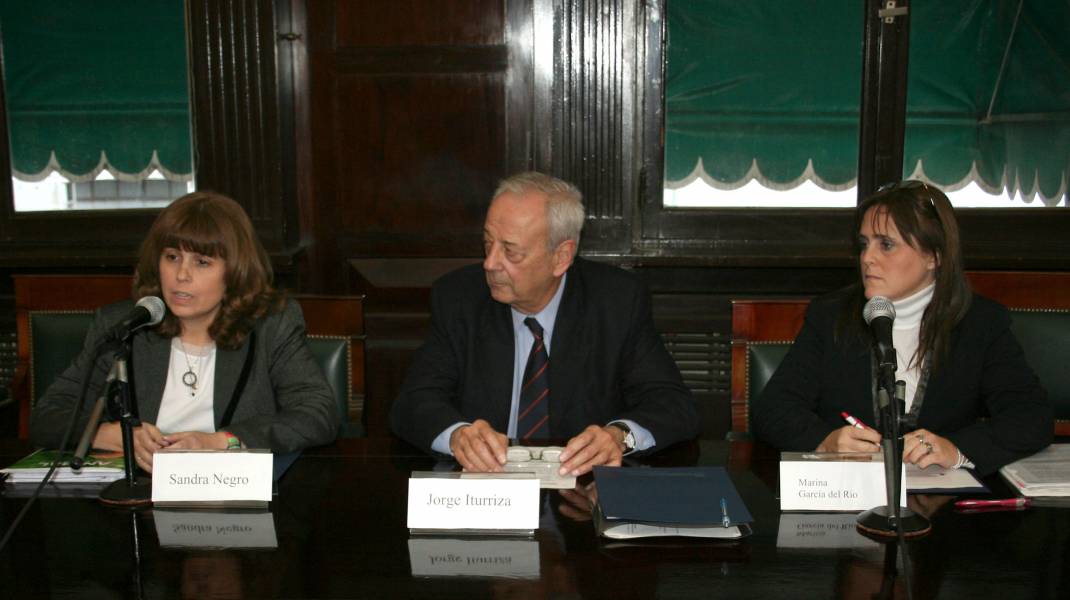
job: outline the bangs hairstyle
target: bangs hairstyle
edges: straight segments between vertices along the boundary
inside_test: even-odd
[[[544,193],[548,200],[547,204],[549,231],[549,249],[552,253],[563,241],[572,240],[578,245],[585,218],[581,192],[573,185],[560,179],[538,172],[521,172],[501,181],[492,197],[496,198],[504,193],[523,194],[530,192]]]
[[[884,186],[867,198],[857,207],[852,234],[856,248],[856,256],[860,256],[857,239],[867,214],[875,231],[884,232],[891,221],[905,242],[919,252],[931,254],[936,260],[934,294],[922,318],[917,351],[911,360],[911,365],[920,365],[928,357],[934,370],[945,359],[949,349],[951,331],[965,315],[969,308],[972,295],[964,270],[959,231],[952,206],[946,196],[939,189],[919,181],[910,180]],[[848,302],[840,322],[858,334],[869,335],[861,313],[866,301],[863,287],[860,282],[852,301]]]
[[[162,296],[159,263],[164,249],[173,248],[223,260],[225,291],[220,310],[209,327],[208,333],[219,347],[230,350],[240,347],[258,319],[283,307],[284,297],[273,288],[273,273],[269,257],[256,235],[249,218],[238,203],[222,194],[206,191],[190,193],[174,201],[158,215],[140,249],[133,289],[134,299],[149,295]],[[175,337],[181,333],[181,322],[168,310],[156,332],[165,337]]]

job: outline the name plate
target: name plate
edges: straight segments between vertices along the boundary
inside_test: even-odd
[[[539,512],[539,480],[531,474],[507,473],[494,474],[442,473],[414,472],[409,480],[407,524],[410,530],[429,533],[465,530],[476,532],[532,532],[538,528]]]
[[[782,511],[859,512],[887,504],[884,465],[881,454],[849,453],[786,453],[781,454],[780,469],[780,498]],[[904,474],[902,481],[900,504],[906,506],[906,487]]]
[[[277,541],[272,513],[266,511],[244,512],[214,512],[153,509],[153,514],[159,541],[161,547],[218,549],[223,548],[277,548]]]
[[[537,541],[529,539],[501,538],[497,539],[451,539],[439,537],[409,538],[408,544],[412,576],[420,577],[506,578],[511,579],[537,579],[540,574],[539,549]]]
[[[220,451],[202,450],[162,450],[154,454],[152,484],[152,502],[158,505],[200,503],[237,505],[244,506],[262,506],[271,500],[273,455],[267,450]]]

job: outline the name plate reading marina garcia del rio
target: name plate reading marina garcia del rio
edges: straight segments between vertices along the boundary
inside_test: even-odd
[[[887,504],[884,465],[881,454],[853,453],[813,453],[784,452],[781,456],[780,467],[780,498],[782,511],[859,512]],[[905,476],[903,476],[900,501],[902,506],[906,506],[906,493]]]
[[[413,534],[461,533],[530,535],[538,528],[540,480],[530,473],[449,473],[413,472],[409,480],[407,526]]]
[[[273,475],[273,455],[269,450],[253,450],[162,450],[154,454],[152,484],[152,500],[154,504],[164,506],[170,505],[185,506],[200,504],[245,507],[264,507],[271,499]]]

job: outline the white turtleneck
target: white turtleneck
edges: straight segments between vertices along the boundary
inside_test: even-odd
[[[905,401],[907,411],[911,408],[920,377],[921,365],[911,363],[919,344],[920,328],[923,315],[932,298],[935,287],[934,283],[906,298],[892,302],[895,309],[892,336],[897,358],[897,379],[903,380],[906,385]]]

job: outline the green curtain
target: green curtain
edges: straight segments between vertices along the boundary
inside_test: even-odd
[[[717,188],[728,189],[745,184],[749,173],[771,188],[795,187],[810,162],[826,189],[850,187],[855,179],[858,141],[858,113],[860,96],[862,3],[837,0],[790,2],[715,0],[667,0],[666,135],[665,177],[671,187],[689,179],[701,159],[702,167]],[[754,164],[759,173],[750,173]]]
[[[4,77],[13,168],[21,179],[41,179],[56,169],[73,180],[92,178],[100,168],[103,155],[121,179],[136,180],[158,166],[175,179],[189,179],[192,171],[184,0],[6,0],[0,6],[0,33],[3,43]],[[158,165],[152,162],[154,151],[158,157]],[[54,152],[56,164],[49,165]]]
[[[769,188],[791,188],[809,177],[826,189],[850,188],[856,178],[861,69],[862,1],[823,0],[791,4],[771,1],[741,2],[730,0],[668,0],[668,37],[666,95],[666,186],[679,187],[698,175],[722,190],[738,187],[755,175]],[[1012,41],[1018,2],[991,0],[914,0],[911,5],[911,44],[904,177],[919,176],[950,189],[975,181],[990,192],[1018,191],[1054,204],[1066,195],[1070,156],[1070,2],[1063,0],[1025,0]],[[1008,40],[1010,49],[998,91],[996,85]]]

